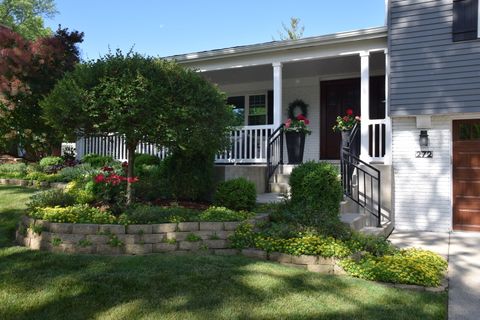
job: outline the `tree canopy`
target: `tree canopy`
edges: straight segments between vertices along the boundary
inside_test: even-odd
[[[79,54],[76,44],[83,40],[83,33],[75,32],[70,32],[66,29],[58,29],[54,35],[50,37],[38,38],[34,41],[29,41],[14,31],[4,26],[0,26],[0,147],[8,142],[19,143],[32,155],[45,152],[55,144],[61,142],[55,132],[41,119],[42,111],[38,103],[54,86],[57,80],[63,77],[65,72],[73,70],[74,66],[79,60]]]
[[[55,87],[42,103],[48,123],[70,138],[73,134],[88,135],[115,133],[125,136],[128,151],[128,177],[133,177],[134,153],[139,141],[165,146],[171,154],[180,153],[211,157],[223,147],[226,140],[226,134],[233,117],[231,109],[226,105],[225,96],[213,85],[201,77],[197,72],[185,68],[174,62],[146,57],[134,53],[124,54],[118,51],[96,60],[77,65],[74,71],[66,75]],[[130,183],[127,192],[131,199]]]
[[[53,33],[51,29],[44,26],[44,18],[52,18],[57,13],[54,1],[52,0],[0,0],[0,23],[11,28],[14,31],[18,33],[28,40],[34,40],[39,37],[44,37],[51,36]]]

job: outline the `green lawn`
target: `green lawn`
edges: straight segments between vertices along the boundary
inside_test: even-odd
[[[12,246],[12,229],[31,190],[17,187],[0,187],[0,219],[1,223],[0,254],[0,319],[236,319],[444,319],[446,315],[446,295],[398,290],[355,278],[320,275],[271,263],[252,260],[241,257],[224,257],[205,255],[160,254],[141,257],[108,257],[56,254],[29,251],[23,248]]]

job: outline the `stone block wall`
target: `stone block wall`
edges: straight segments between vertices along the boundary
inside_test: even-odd
[[[136,225],[83,224],[65,223],[55,223],[41,220],[37,220],[23,216],[16,233],[17,242],[21,245],[37,250],[42,250],[56,252],[102,254],[121,254],[140,255],[154,253],[176,251],[195,251],[202,250],[212,252],[229,248],[228,238],[233,235],[240,222],[190,222]],[[268,219],[268,215],[259,215],[248,222],[255,224],[259,223]]]

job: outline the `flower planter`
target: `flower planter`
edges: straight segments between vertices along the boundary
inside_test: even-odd
[[[288,157],[288,164],[299,164],[303,162],[303,158],[305,143],[305,133],[301,132],[285,132],[286,141]]]

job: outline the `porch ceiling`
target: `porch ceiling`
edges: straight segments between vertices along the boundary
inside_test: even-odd
[[[283,67],[283,78],[286,79],[321,76],[324,77],[343,74],[360,74],[360,57],[356,55],[354,56],[347,56],[285,63]],[[270,64],[251,67],[242,67],[224,70],[206,71],[202,73],[205,78],[214,83],[227,85],[227,84],[272,81],[272,67]],[[384,74],[385,70],[385,56],[383,52],[373,52],[370,57],[370,69],[372,74]]]

